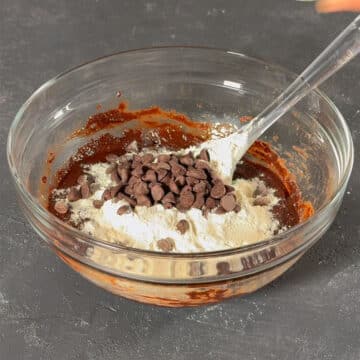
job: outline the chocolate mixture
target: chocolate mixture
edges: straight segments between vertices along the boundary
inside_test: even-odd
[[[97,131],[134,120],[141,121],[142,128],[127,130],[122,138],[116,138],[108,134],[90,142],[85,146],[79,149],[76,155],[70,159],[68,165],[58,172],[55,187],[59,189],[71,188],[66,195],[70,203],[56,199],[50,194],[48,207],[51,212],[65,221],[69,219],[69,210],[72,202],[82,198],[88,198],[96,189],[93,179],[84,171],[89,164],[105,161],[109,164],[108,172],[116,185],[105,190],[101,200],[94,200],[93,207],[100,208],[106,200],[117,201],[124,198],[129,205],[119,207],[118,212],[120,216],[129,212],[137,205],[150,206],[160,203],[166,208],[175,207],[181,211],[185,211],[191,208],[201,209],[205,217],[211,211],[221,214],[231,211],[239,212],[240,206],[236,200],[233,187],[224,184],[210,168],[208,152],[204,149],[196,159],[191,152],[182,156],[166,154],[153,155],[145,149],[156,150],[159,146],[175,150],[197,144],[208,137],[210,124],[192,122],[183,115],[154,108],[133,112],[128,112],[122,103],[118,109],[92,116],[85,127],[71,136],[84,136]],[[267,186],[256,188],[254,205],[267,206],[267,187],[275,189],[275,195],[281,200],[272,209],[274,216],[282,226],[292,227],[301,221],[300,209],[304,204],[299,200],[298,188],[289,189],[279,176],[266,167],[244,158],[238,165],[233,179],[241,178],[245,179],[260,178]],[[189,226],[186,221],[177,223],[177,229],[182,233],[186,232]],[[177,121],[175,123],[161,123],[158,116]],[[164,248],[171,247],[171,243],[164,238]],[[192,126],[196,130],[201,132],[191,132]],[[189,128],[185,132],[184,125]]]

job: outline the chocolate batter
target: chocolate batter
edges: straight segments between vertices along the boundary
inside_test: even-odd
[[[70,138],[89,136],[105,129],[110,129],[131,121],[137,121],[135,128],[125,130],[123,137],[114,137],[108,133],[95,140],[89,141],[85,146],[81,147],[62,169],[57,172],[51,189],[59,189],[68,188],[76,185],[79,177],[83,172],[83,165],[101,162],[105,162],[109,154],[123,155],[129,145],[135,140],[139,148],[160,146],[174,151],[196,145],[210,138],[211,125],[207,123],[195,122],[183,115],[172,111],[166,111],[157,107],[136,111],[129,111],[123,101],[118,108],[91,116],[84,127],[71,134]],[[237,166],[234,178],[251,179],[257,177],[264,181],[267,186],[275,189],[275,196],[280,199],[279,203],[273,207],[273,215],[279,222],[281,226],[291,227],[308,218],[313,212],[312,205],[303,201],[296,182],[286,167],[284,163],[271,148],[268,144],[258,141],[250,148],[248,153]],[[55,203],[50,191],[48,206],[49,211],[66,221],[68,216],[64,210],[55,208]],[[51,152],[48,163],[50,164],[55,156]]]

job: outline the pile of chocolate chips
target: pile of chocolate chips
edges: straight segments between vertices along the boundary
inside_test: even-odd
[[[107,156],[107,161],[111,164],[108,170],[116,185],[106,190],[103,195],[103,200],[115,199],[125,199],[133,208],[137,205],[149,207],[160,202],[167,209],[175,207],[181,211],[185,211],[194,208],[201,209],[206,216],[210,210],[220,214],[232,211],[239,211],[241,207],[237,205],[233,187],[224,184],[211,168],[209,162],[209,155],[206,150],[202,150],[196,159],[191,152],[182,156],[163,154],[156,156],[150,153],[136,154],[130,159],[124,160],[112,154]],[[127,213],[128,209],[119,208],[119,213]]]
[[[238,212],[241,206],[237,205],[233,187],[223,183],[210,166],[208,152],[203,149],[197,157],[190,152],[182,156],[171,154],[161,154],[155,157],[152,153],[134,154],[131,158],[125,157],[119,157],[114,154],[107,155],[106,159],[109,164],[107,171],[116,185],[105,190],[102,196],[102,200],[94,200],[93,204],[96,208],[100,208],[104,202],[111,199],[115,201],[123,199],[131,206],[123,206],[118,209],[118,214],[121,215],[130,212],[134,206],[145,206],[149,207],[156,204],[161,204],[167,209],[175,207],[181,211],[185,211],[194,208],[201,209],[205,217],[211,211],[220,214],[232,211]],[[93,180],[90,175],[84,174],[77,179],[80,187],[72,187],[67,195],[70,202],[83,198],[88,198],[92,193]]]

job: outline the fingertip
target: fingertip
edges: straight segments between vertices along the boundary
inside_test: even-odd
[[[316,10],[321,13],[339,12],[342,11],[360,11],[360,0],[318,0],[316,3]]]
[[[316,3],[316,10],[320,13],[326,13],[340,11],[339,6],[339,2],[335,0],[336,1],[330,0],[318,0]]]

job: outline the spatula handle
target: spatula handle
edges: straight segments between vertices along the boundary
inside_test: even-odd
[[[250,123],[252,128],[249,135],[251,142],[255,140],[260,136],[276,121],[313,89],[319,85],[341,68],[360,52],[360,16],[358,16],[348,27],[344,29],[336,39],[316,58],[289,87],[266,108]]]

